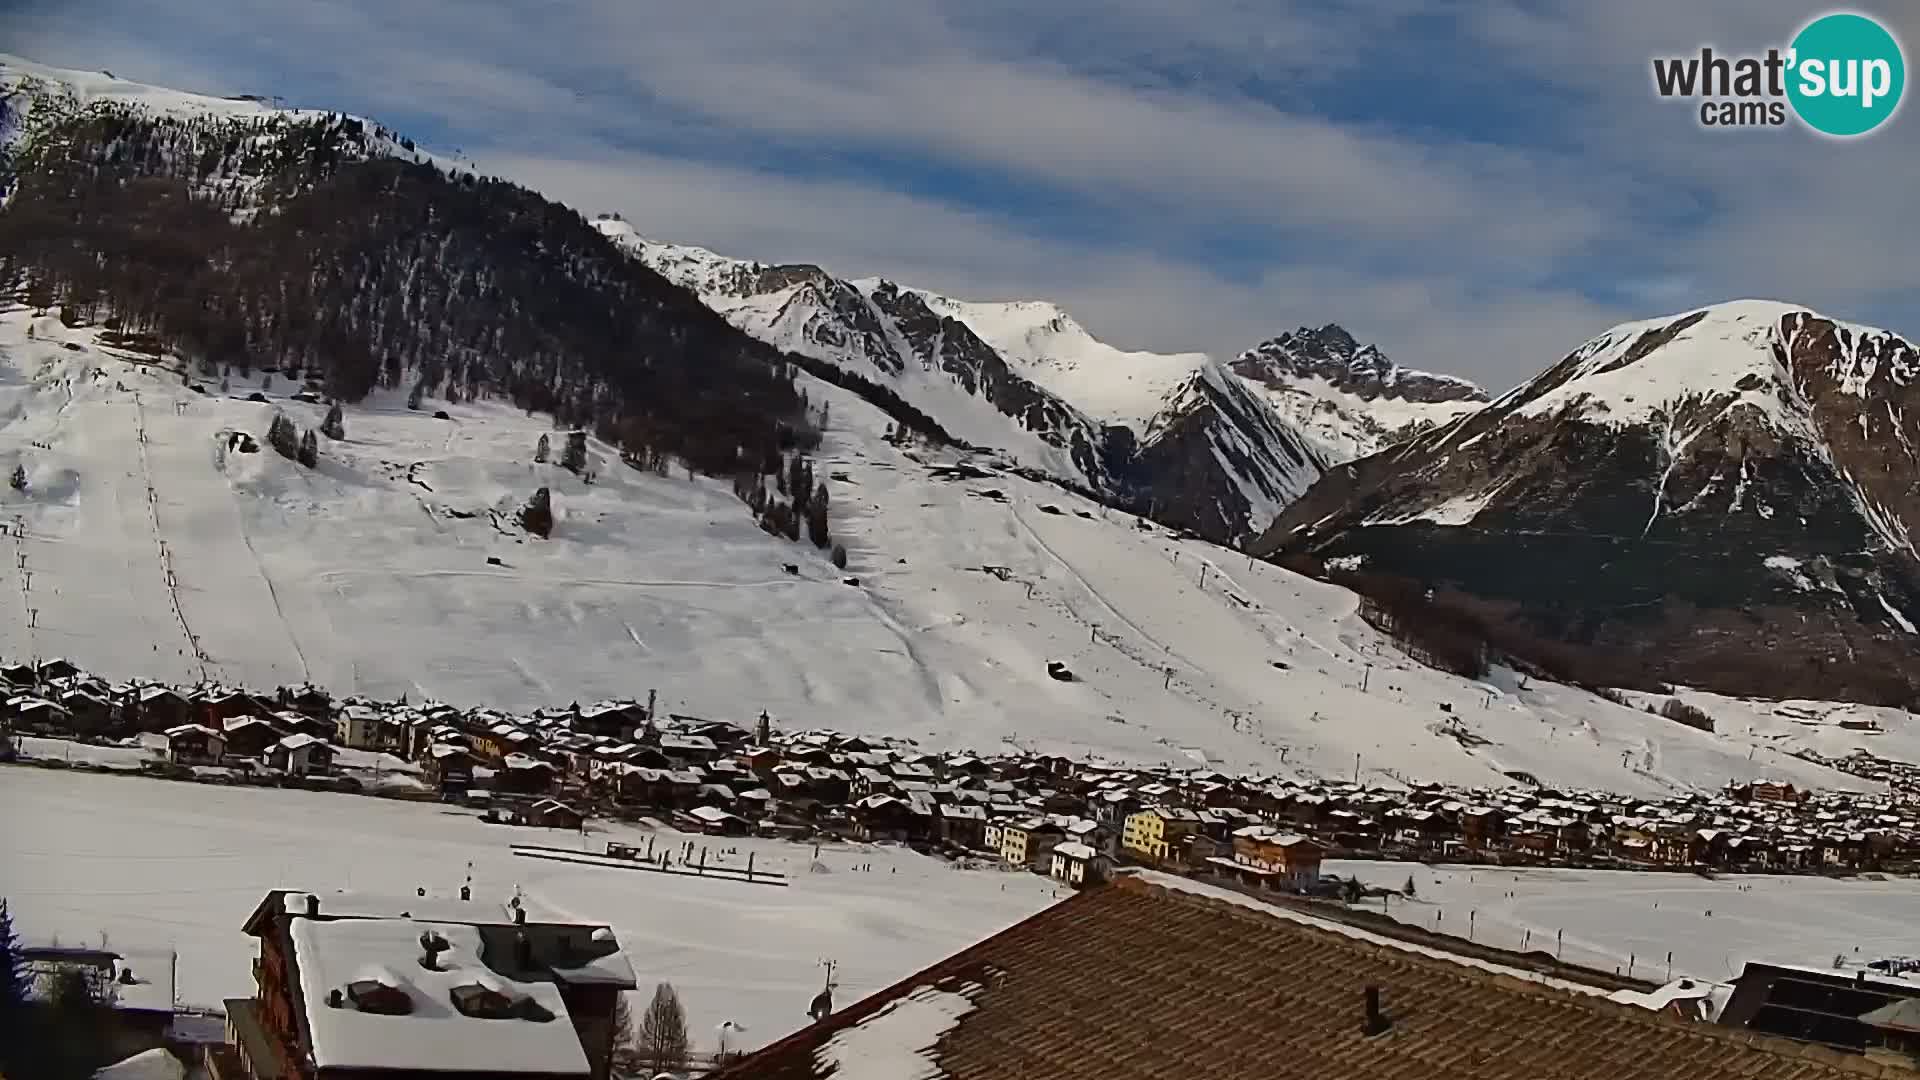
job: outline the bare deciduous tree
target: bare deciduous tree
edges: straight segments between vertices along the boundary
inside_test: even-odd
[[[650,1074],[686,1068],[689,1058],[689,1038],[684,1010],[672,985],[664,982],[657,986],[651,1002],[642,1019],[637,1041],[640,1061]]]

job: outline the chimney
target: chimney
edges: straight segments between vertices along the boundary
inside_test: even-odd
[[[517,925],[524,925],[526,921],[526,913],[524,908],[516,905],[514,909],[514,923]]]
[[[342,991],[338,988],[333,988],[328,991],[326,998],[328,1005],[333,1008],[342,1008],[344,999]]]
[[[471,901],[471,886],[463,885],[460,890],[460,899],[463,901]]]
[[[517,971],[523,974],[532,970],[533,966],[533,953],[531,940],[524,930],[515,935],[515,961]]]
[[[318,917],[319,913],[319,900],[317,895],[309,893],[306,897],[306,913],[307,917],[312,918]]]
[[[1362,1033],[1367,1037],[1377,1036],[1389,1030],[1391,1024],[1380,1009],[1380,988],[1375,985],[1367,985],[1364,992],[1364,1013]]]

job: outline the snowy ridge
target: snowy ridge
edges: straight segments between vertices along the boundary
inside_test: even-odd
[[[1260,396],[1242,393],[1220,366],[1201,353],[1167,355],[1119,349],[1099,341],[1057,306],[1042,301],[966,302],[878,278],[841,280],[810,264],[777,266],[719,256],[706,249],[648,241],[620,217],[602,216],[595,223],[602,232],[665,277],[689,289],[738,328],[783,350],[830,363],[886,386],[967,444],[1004,452],[1011,460],[1143,508],[1158,507],[1167,517],[1215,538],[1235,541],[1257,534],[1324,469],[1328,455],[1308,443]],[[1218,428],[1191,438],[1195,426]]]
[[[1102,421],[1139,428],[1165,409],[1170,396],[1192,372],[1212,361],[1202,353],[1163,354],[1119,349],[1098,340],[1058,306],[1042,301],[982,302],[959,301],[917,289],[931,308],[961,320],[1033,381]]]
[[[1806,431],[1800,411],[1794,407],[1791,376],[1778,358],[1775,345],[1785,346],[1779,327],[1784,317],[1806,313],[1806,309],[1775,301],[1738,301],[1667,317],[1621,324],[1584,344],[1571,358],[1497,401],[1519,401],[1518,415],[1556,414],[1565,408],[1592,422],[1619,425],[1650,422],[1673,413],[1688,399],[1714,394],[1719,410],[1754,409],[1776,424]]]
[[[97,109],[123,110],[148,117],[176,120],[203,130],[206,146],[228,142],[236,131],[253,140],[270,139],[283,128],[328,121],[357,124],[362,133],[353,140],[352,152],[367,158],[396,158],[446,169],[472,171],[472,164],[454,154],[427,152],[374,121],[326,110],[292,108],[256,95],[224,97],[180,91],[121,79],[109,73],[56,68],[0,52],[0,166],[8,154],[30,144],[41,132]]]

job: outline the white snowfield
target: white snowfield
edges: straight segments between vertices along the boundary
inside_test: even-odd
[[[1295,377],[1277,389],[1246,379],[1283,417],[1301,431],[1336,465],[1373,454],[1417,431],[1442,426],[1485,407],[1484,401],[1419,402],[1383,396],[1369,400],[1341,389],[1318,377]]]
[[[1368,900],[1365,905],[1409,924],[1473,939],[1498,948],[1558,952],[1566,961],[1624,973],[1658,982],[1670,975],[1722,982],[1738,975],[1749,961],[1832,968],[1839,957],[1850,972],[1873,960],[1914,953],[1912,912],[1920,902],[1920,883],[1910,878],[1850,879],[1740,875],[1711,880],[1691,874],[1547,869],[1517,870],[1388,862],[1332,860],[1324,864],[1325,873],[1357,877],[1371,886],[1401,890],[1410,878],[1416,887],[1413,899]]]
[[[1045,301],[974,302],[957,300],[916,289],[933,311],[958,319],[1031,381],[1105,423],[1142,428],[1161,410],[1169,393],[1192,372],[1213,362],[1205,353],[1164,354],[1124,350],[1100,341],[1063,310]]]
[[[609,839],[647,846],[646,830],[616,825],[590,834],[489,825],[452,807],[313,792],[203,785],[9,767],[0,772],[0,812],[11,825],[0,833],[0,887],[23,939],[95,943],[104,931],[113,948],[178,951],[178,995],[184,1003],[218,1006],[223,997],[252,996],[255,943],[240,927],[271,888],[329,893],[344,891],[411,898],[422,887],[435,900],[422,917],[445,920],[472,865],[473,897],[500,908],[518,888],[532,918],[611,925],[641,988],[630,1004],[638,1017],[658,981],[672,982],[687,1010],[696,1051],[716,1049],[719,1024],[733,1020],[729,1049],[769,1043],[807,1024],[807,1006],[823,985],[822,958],[837,962],[835,1002],[850,1004],[1042,909],[1065,891],[1038,875],[961,869],[895,846],[826,845],[816,864],[812,847],[776,841],[690,837],[663,828],[654,840],[662,851],[690,840],[709,849],[708,861],[739,868],[752,852],[756,869],[787,875],[788,887],[599,867],[513,856],[510,843],[602,850]],[[404,962],[417,954],[418,925],[410,933],[376,934]],[[336,964],[314,975],[328,986],[356,976]],[[472,966],[459,930],[437,927],[459,947],[450,959]],[[341,957],[373,962],[351,947]]]
[[[1134,763],[1170,763],[1284,775],[1505,785],[1516,770],[1553,784],[1653,794],[1770,775],[1817,787],[1856,788],[1867,783],[1786,755],[1809,740],[1830,755],[1850,744],[1916,760],[1920,734],[1911,717],[1886,710],[1880,733],[1812,727],[1759,710],[1715,736],[1569,688],[1496,676],[1479,684],[1414,665],[1356,617],[1354,595],[1152,527],[1015,475],[942,479],[952,455],[888,445],[886,417],[852,395],[808,379],[809,394],[832,409],[815,473],[831,494],[833,531],[851,553],[844,575],[811,545],[767,537],[723,481],[639,473],[595,443],[592,485],[553,464],[532,462],[547,421],[494,403],[429,403],[414,413],[387,395],[345,410],[345,441],[322,440],[319,468],[303,469],[263,444],[273,409],[315,428],[324,408],[286,399],[290,381],[205,380],[196,394],[171,367],[129,361],[55,319],[0,314],[0,475],[24,464],[28,490],[0,487],[0,656],[69,658],[110,678],[214,679],[266,689],[310,680],[335,692],[519,709],[657,692],[666,709],[748,725],[765,708],[782,729],[826,727],[984,753],[1017,748]],[[515,512],[540,485],[553,489],[554,538],[530,539],[511,523]],[[237,430],[262,443],[254,454],[230,447]],[[1049,678],[1049,661],[1065,663],[1075,681]]]

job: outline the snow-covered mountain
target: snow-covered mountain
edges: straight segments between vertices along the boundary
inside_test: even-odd
[[[1498,671],[1480,683],[1413,664],[1357,616],[1354,594],[1162,529],[998,467],[989,455],[903,446],[884,436],[892,418],[852,393],[802,374],[808,394],[832,409],[815,473],[830,492],[833,537],[849,551],[844,571],[811,545],[767,535],[723,480],[628,467],[613,446],[589,439],[593,484],[534,452],[552,421],[499,401],[429,399],[415,412],[392,390],[345,407],[343,439],[322,439],[317,468],[302,468],[260,444],[276,411],[309,428],[324,414],[284,377],[186,385],[178,358],[127,353],[101,332],[16,308],[0,311],[0,475],[24,466],[25,490],[1,486],[0,658],[68,657],[103,675],[272,687],[311,680],[335,692],[522,709],[658,691],[664,709],[747,724],[765,708],[784,729],[821,727],[912,739],[927,748],[1003,749],[1349,778],[1359,754],[1367,782],[1429,779],[1500,785],[1521,770],[1550,783],[1654,794],[1770,774],[1817,786],[1858,787],[1864,783],[1782,752],[1801,747],[1839,755],[1858,745],[1920,757],[1920,727],[1894,711],[1819,707],[1776,716],[1765,705],[1692,698],[1730,721],[1714,735],[1575,690]],[[538,486],[551,489],[552,538],[535,540],[511,516]],[[1841,728],[1857,717],[1878,720],[1884,734]],[[1075,680],[1050,678],[1049,661],[1065,663]]]
[[[1328,459],[1258,395],[1249,393],[1226,369],[1205,355],[1128,352],[1100,342],[1058,307],[1040,302],[983,303],[960,301],[882,279],[840,279],[813,265],[767,265],[644,238],[620,217],[600,217],[596,226],[656,271],[689,289],[742,330],[784,350],[826,362],[884,386],[969,445],[1003,451],[1009,458],[1211,538],[1234,543],[1256,533],[1319,476]]]
[[[1553,636],[1623,649],[1672,681],[1742,688],[1844,685],[1879,697],[1911,692],[1920,640],[1920,453],[1920,352],[1896,334],[1832,320],[1794,304],[1741,301],[1613,328],[1489,406],[1372,457],[1338,467],[1288,509],[1258,550],[1304,550],[1463,589],[1516,611]]]
[[[205,187],[247,187],[266,171],[265,162],[279,159],[310,130],[330,127],[327,152],[350,159],[392,158],[456,168],[468,165],[456,155],[428,153],[409,140],[373,121],[322,110],[293,108],[261,95],[223,97],[185,92],[121,79],[110,73],[57,68],[0,52],[0,195],[6,191],[18,155],[31,149],[38,136],[79,120],[137,117],[162,120],[170,125],[167,138],[150,153],[173,155],[190,164],[197,180]]]
[[[1332,461],[1343,462],[1362,457],[1482,407],[1489,399],[1485,392],[1468,380],[1398,367],[1374,345],[1360,345],[1343,327],[1331,323],[1318,329],[1303,327],[1257,345],[1233,360],[1232,371],[1263,388],[1270,405],[1318,444]]]

